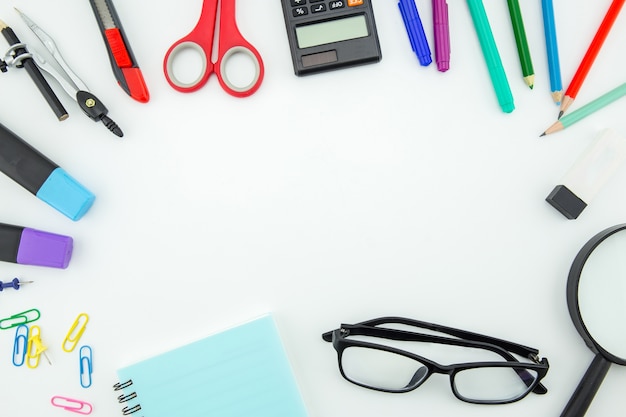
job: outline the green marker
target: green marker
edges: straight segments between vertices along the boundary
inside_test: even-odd
[[[597,111],[620,98],[626,95],[626,83],[624,83],[573,112],[562,117],[545,131],[545,132],[539,136],[542,136],[562,130],[570,126],[589,115]]]
[[[515,108],[512,94],[492,32],[484,7],[482,0],[467,0],[470,12],[487,66],[498,101],[502,109],[506,113],[511,113]]]

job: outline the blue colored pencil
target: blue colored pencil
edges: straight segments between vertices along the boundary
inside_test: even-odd
[[[562,99],[563,91],[557,39],[553,5],[553,0],[542,0],[542,8],[546,46],[549,70],[551,93],[554,101],[558,106]]]

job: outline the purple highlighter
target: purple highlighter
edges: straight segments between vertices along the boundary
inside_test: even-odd
[[[73,239],[70,237],[37,230],[29,228],[0,223],[0,261],[10,262],[19,264],[28,265],[44,266],[58,268],[67,268],[70,260],[73,248]]]

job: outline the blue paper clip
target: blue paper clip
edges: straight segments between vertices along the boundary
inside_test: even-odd
[[[92,382],[93,364],[92,354],[92,350],[90,346],[86,345],[79,348],[80,374],[80,383],[83,388],[87,388],[91,386]]]
[[[39,310],[35,309],[31,309],[20,313],[15,314],[9,317],[0,320],[0,330],[4,330],[16,327],[22,324],[26,324],[37,320],[40,318],[40,314]]]
[[[29,330],[28,326],[22,324],[22,325],[17,326],[15,338],[14,342],[13,359],[13,364],[16,366],[21,366],[25,363],[28,346],[28,338]]]

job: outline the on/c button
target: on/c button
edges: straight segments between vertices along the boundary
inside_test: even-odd
[[[365,0],[347,0],[347,3],[349,7],[357,6],[362,5],[363,5],[364,1]]]

